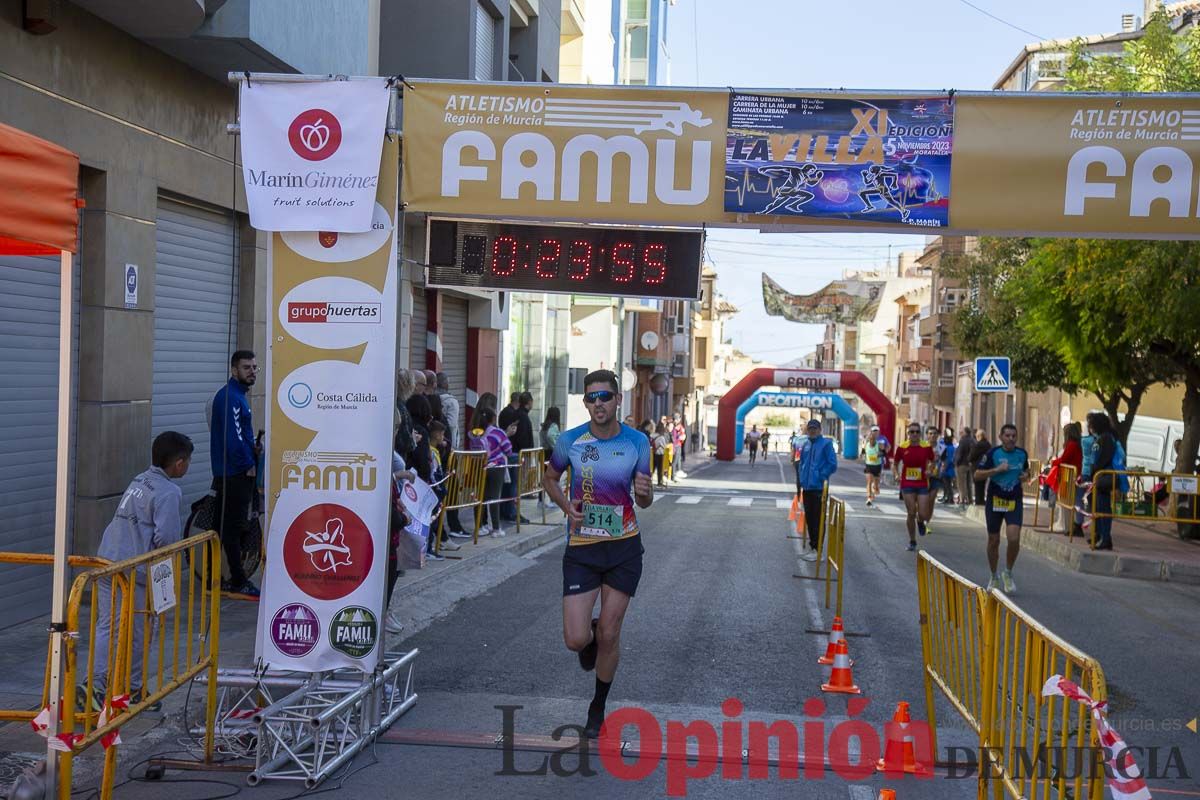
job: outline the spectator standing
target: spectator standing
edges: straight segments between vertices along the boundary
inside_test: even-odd
[[[104,530],[97,555],[114,562],[137,557],[179,541],[182,536],[181,505],[183,492],[174,481],[187,475],[194,447],[190,438],[180,432],[166,431],[157,436],[152,445],[152,465],[132,480],[122,497],[112,520]],[[98,711],[104,707],[107,694],[112,615],[112,578],[102,578],[97,583],[95,640],[92,644],[94,667],[93,695],[89,704],[85,686],[77,687],[77,695],[83,707]],[[129,684],[134,705],[147,694],[143,686],[142,664],[147,632],[152,644],[157,625],[156,616],[136,613],[132,627],[132,648],[129,660]],[[138,567],[135,578],[134,609],[139,612],[147,607],[147,576],[145,567]]]
[[[943,497],[941,502],[948,505],[953,504],[955,484],[957,447],[954,442],[952,433],[946,432],[943,439],[943,448],[941,453],[939,470],[941,477],[943,489]]]
[[[486,525],[477,532],[479,536],[494,535],[502,538],[506,534],[501,525],[500,504],[495,502],[501,498],[507,469],[508,457],[512,451],[512,445],[506,433],[495,425],[497,417],[495,410],[489,407],[476,408],[469,435],[469,445],[472,450],[487,452],[487,465],[484,500],[486,504],[486,513],[490,516],[491,526]]]
[[[653,465],[659,487],[665,487],[664,472],[666,468],[667,450],[669,443],[669,437],[666,431],[666,427],[660,422],[651,437],[651,441],[653,457]]]
[[[409,455],[415,447],[415,442],[413,438],[413,422],[407,407],[407,402],[415,393],[415,379],[412,371],[400,368],[397,372],[397,417],[396,432],[394,437],[393,448],[407,462]]]
[[[958,503],[961,508],[971,504],[973,500],[973,475],[975,462],[971,458],[973,450],[973,434],[971,428],[963,427],[959,443],[956,449],[954,464],[958,489]]]
[[[231,356],[229,381],[214,396],[211,409],[210,448],[214,489],[216,493],[215,506],[218,510],[218,529],[230,578],[223,588],[227,591],[257,597],[260,591],[243,571],[241,542],[248,526],[256,485],[258,455],[255,444],[253,425],[247,391],[255,384],[258,370],[255,354],[248,350],[238,350]]]
[[[553,406],[548,409],[543,422],[540,427],[540,445],[548,458],[553,451],[561,431],[561,411],[557,406]]]
[[[436,376],[438,394],[442,403],[444,420],[447,427],[446,438],[450,450],[458,449],[459,445],[460,426],[462,425],[461,406],[457,398],[453,395],[447,373],[439,372]]]
[[[1094,508],[1097,515],[1093,520],[1097,550],[1113,550],[1113,544],[1111,536],[1112,520],[1111,516],[1113,505],[1113,493],[1118,490],[1126,491],[1128,487],[1128,479],[1111,473],[1099,474],[1105,470],[1123,470],[1125,466],[1124,452],[1114,433],[1110,419],[1104,412],[1092,412],[1087,415],[1088,428],[1093,437],[1091,466],[1092,490],[1095,500]]]
[[[1062,452],[1050,461],[1050,469],[1046,476],[1044,485],[1053,514],[1057,503],[1061,466],[1066,465],[1074,468],[1077,477],[1082,473],[1083,455],[1081,443],[1082,435],[1082,426],[1077,422],[1070,422],[1063,427],[1063,439],[1064,443]]]
[[[976,435],[976,440],[971,449],[971,462],[976,472],[982,459],[991,451],[992,447],[984,429],[979,428]],[[981,479],[973,474],[974,494],[975,505],[985,506],[985,490],[987,482],[986,478]]]
[[[832,441],[822,435],[821,422],[812,418],[807,425],[807,437],[800,445],[796,471],[798,492],[802,495],[809,545],[810,549],[801,556],[806,561],[816,561],[821,527],[825,511],[824,494],[825,485],[837,469],[837,458],[832,446]]]
[[[436,373],[431,370],[423,370],[422,374],[424,378],[424,393],[427,395],[434,395],[438,394],[437,381]]]

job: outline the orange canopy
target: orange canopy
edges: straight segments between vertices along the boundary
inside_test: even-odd
[[[78,156],[64,148],[9,126],[0,124],[0,215],[0,254],[21,255],[57,254],[61,251],[77,252],[77,189],[79,165]]]

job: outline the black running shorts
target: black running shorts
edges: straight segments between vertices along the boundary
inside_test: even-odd
[[[605,584],[631,597],[635,595],[642,572],[642,556],[644,551],[640,535],[609,542],[605,541],[587,545],[566,546],[563,557],[563,596],[589,592]]]

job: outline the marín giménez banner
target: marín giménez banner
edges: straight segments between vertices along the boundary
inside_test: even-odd
[[[390,93],[385,77],[350,80],[288,83],[242,81],[240,92],[241,114],[240,119],[243,171],[251,226],[264,231],[320,231],[358,233],[371,231]]]
[[[768,315],[783,317],[793,322],[810,323],[838,323],[853,324],[868,305],[878,297],[884,282],[875,281],[847,280],[832,282],[813,294],[804,295],[789,293],[765,273],[761,276],[764,306]]]
[[[953,101],[946,97],[868,99],[734,93],[729,102],[725,211],[769,216],[780,215],[864,220],[941,228],[949,224],[950,163],[953,138]]]

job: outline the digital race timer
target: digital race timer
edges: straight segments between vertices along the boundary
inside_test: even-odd
[[[696,230],[543,225],[429,218],[427,230],[429,259],[427,285],[433,287],[463,287],[496,290],[663,298],[698,299],[704,232]]]

